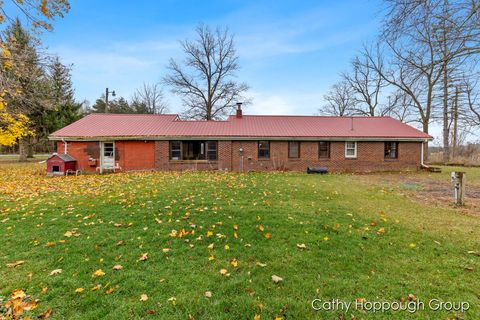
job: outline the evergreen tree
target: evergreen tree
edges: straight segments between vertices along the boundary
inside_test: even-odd
[[[3,75],[10,87],[15,88],[14,94],[9,94],[5,99],[9,107],[15,113],[20,113],[26,115],[30,121],[30,130],[32,134],[20,140],[20,161],[25,161],[28,155],[33,155],[33,151],[32,147],[35,142],[35,135],[41,131],[43,123],[42,118],[47,110],[51,108],[49,96],[49,80],[42,66],[43,63],[39,57],[37,50],[39,43],[37,39],[23,28],[18,18],[9,27],[5,29],[2,35],[5,45],[11,54],[11,58],[14,62],[11,68],[5,71]]]
[[[50,96],[52,105],[51,109],[44,113],[42,131],[42,138],[47,138],[49,134],[77,120],[81,117],[81,103],[76,102],[74,98],[74,92],[73,85],[71,80],[70,67],[63,65],[58,57],[55,57],[48,67],[49,71],[50,85]]]

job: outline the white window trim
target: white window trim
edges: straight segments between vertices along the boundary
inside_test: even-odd
[[[346,141],[345,144],[345,158],[357,158],[357,150],[358,146],[357,145],[357,141]],[[354,155],[349,155],[347,151],[348,147],[348,143],[354,143]]]

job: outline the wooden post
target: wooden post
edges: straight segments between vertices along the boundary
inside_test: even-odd
[[[452,172],[451,176],[453,184],[454,184],[454,196],[455,204],[458,205],[464,205],[465,186],[466,180],[466,176],[465,172]]]

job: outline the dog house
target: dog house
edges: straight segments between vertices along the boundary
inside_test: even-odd
[[[47,175],[50,176],[65,175],[71,172],[76,172],[77,168],[77,160],[71,156],[67,154],[59,154],[55,153],[46,160],[47,166]]]

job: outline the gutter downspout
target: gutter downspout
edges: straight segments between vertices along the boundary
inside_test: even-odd
[[[424,158],[424,144],[428,141],[426,140],[422,142],[421,147],[421,167],[425,167]]]
[[[62,141],[64,145],[64,154],[67,154],[68,150],[68,146],[67,143],[63,137],[62,140]]]

